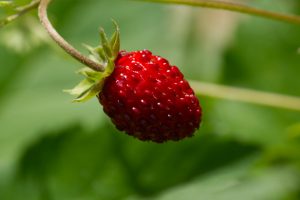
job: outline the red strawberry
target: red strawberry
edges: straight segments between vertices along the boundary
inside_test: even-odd
[[[100,102],[103,106],[104,111],[111,119],[118,129],[142,140],[151,140],[157,142],[163,142],[169,140],[179,140],[186,137],[192,136],[194,132],[199,126],[201,115],[201,110],[198,100],[190,86],[176,66],[171,66],[168,61],[161,57],[152,55],[151,51],[143,50],[145,51],[125,52],[121,52],[115,62],[115,70],[105,81],[102,91],[99,95]]]
[[[101,32],[103,42],[103,46],[93,49],[89,47],[93,57],[106,65],[106,69],[104,73],[94,71],[88,68],[85,68],[79,72],[88,77],[70,92],[79,96],[74,101],[83,101],[96,95],[103,106],[103,110],[111,119],[118,129],[143,141],[148,140],[160,143],[169,140],[179,140],[183,138],[192,136],[196,129],[198,129],[201,119],[201,110],[199,102],[190,86],[176,66],[170,65],[168,61],[161,57],[153,55],[147,50],[131,52],[119,51],[119,33],[117,26],[117,31],[109,42],[104,33],[105,32]]]

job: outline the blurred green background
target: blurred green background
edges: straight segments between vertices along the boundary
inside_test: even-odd
[[[193,138],[161,144],[139,141],[116,130],[110,121],[104,114],[96,99],[83,104],[71,104],[72,97],[61,91],[74,85],[82,78],[74,73],[81,65],[68,56],[53,43],[43,31],[37,20],[35,11],[0,30],[0,200],[7,200],[145,200],[149,199],[170,200],[300,200],[300,113],[298,112],[208,98],[199,96],[204,112],[202,126]],[[172,64],[179,66],[187,79],[197,80],[298,96],[300,95],[300,56],[297,50],[300,46],[300,27],[234,13],[181,6],[154,4],[123,0],[66,0],[54,2],[50,9],[50,17],[60,33],[78,49],[85,51],[81,44],[85,43],[96,46],[99,42],[98,27],[102,26],[110,33],[113,29],[110,18],[116,19],[121,27],[122,49],[128,50],[149,49],[155,54],[168,58]],[[241,2],[262,8],[283,12],[300,13],[300,2],[296,0],[257,0]],[[28,0],[18,0],[19,4],[29,2]]]

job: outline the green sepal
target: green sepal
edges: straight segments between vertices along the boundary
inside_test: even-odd
[[[89,57],[92,58],[92,59],[97,61],[98,62],[102,59],[99,59],[99,53],[98,55],[97,51],[95,51],[95,48],[90,46],[86,44],[82,44],[88,51],[90,53]]]
[[[112,57],[112,49],[108,39],[103,29],[101,27],[100,31],[100,35],[102,42],[102,46],[104,51],[107,56],[108,57]]]
[[[96,50],[98,54],[102,60],[106,60],[107,58],[106,54],[105,53],[105,52],[102,47],[98,48]]]
[[[72,101],[75,102],[84,102],[92,98],[98,94],[101,90],[103,86],[104,82],[104,79],[109,75],[103,73],[97,72],[92,70],[92,72],[89,68],[85,69],[85,68],[77,72],[85,76],[87,78],[82,81],[75,87],[71,90],[65,90],[65,92],[67,92],[71,94],[72,95],[76,95],[77,97]]]
[[[103,75],[103,73],[99,72],[97,72],[87,67],[83,68],[77,71],[77,73],[82,75],[86,77],[88,79],[92,79],[90,80],[96,81],[100,79],[101,79],[101,78]]]
[[[114,33],[110,41],[110,44],[112,48],[112,54],[114,59],[116,59],[120,50],[120,34],[119,27],[116,21],[112,20],[115,26],[116,31]]]
[[[102,41],[102,45],[94,48],[88,45],[84,44],[84,47],[90,52],[89,58],[104,65],[106,70],[103,72],[96,71],[87,67],[83,67],[83,68],[77,71],[77,73],[82,75],[86,78],[80,82],[77,86],[70,90],[64,90],[68,93],[77,97],[72,102],[84,102],[98,95],[101,91],[104,85],[105,79],[110,76],[113,71],[115,66],[114,62],[118,55],[120,48],[120,36],[119,29],[118,25],[114,22],[116,30],[109,41],[103,29],[100,29],[100,36]]]

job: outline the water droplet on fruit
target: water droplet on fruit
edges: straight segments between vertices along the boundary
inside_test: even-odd
[[[133,110],[134,114],[139,114],[140,112],[138,108],[134,107],[132,107],[132,112]]]
[[[145,100],[143,99],[141,99],[140,102],[145,105],[147,104]]]

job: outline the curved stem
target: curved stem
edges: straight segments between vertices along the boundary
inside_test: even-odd
[[[196,94],[200,96],[204,96],[229,100],[249,103],[273,107],[282,108],[298,111],[300,111],[300,98],[291,96],[266,92],[257,91],[249,89],[244,89],[226,86],[219,85],[210,83],[206,83],[197,81],[189,81]]]
[[[54,41],[70,55],[77,60],[92,69],[96,71],[104,71],[104,66],[99,63],[97,63],[82,54],[66,41],[65,41],[63,37],[58,34],[58,33],[52,25],[48,18],[47,14],[47,10],[48,6],[51,1],[52,0],[40,0],[40,3],[38,11],[40,20],[42,24],[49,34]]]
[[[267,106],[282,108],[300,111],[300,98],[291,96],[258,91],[247,89],[240,89],[233,87],[223,86],[215,84],[199,82],[200,81],[190,81],[191,85],[194,89],[197,95],[230,100],[250,103]],[[47,9],[51,0],[33,0],[30,4],[16,9],[19,13],[6,18],[5,24],[10,22],[22,15],[35,8],[39,5],[39,17],[41,22],[49,34],[56,42],[60,46],[73,57],[90,68],[97,71],[104,71],[104,66],[84,56],[73,47],[60,36],[50,22],[47,15]],[[300,24],[300,16],[281,14],[254,8],[234,3],[211,0],[138,0],[141,1],[147,1],[163,3],[171,3],[203,7],[221,9],[244,13],[259,16],[266,18],[297,24]]]
[[[227,10],[232,11],[248,14],[258,16],[275,20],[280,21],[296,24],[300,25],[300,17],[295,15],[291,15],[283,14],[278,13],[264,10],[251,7],[235,3],[226,2],[222,1],[208,0],[137,0],[140,1],[144,1],[162,3],[173,4],[177,4],[202,7],[210,8]]]

